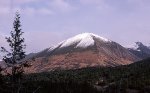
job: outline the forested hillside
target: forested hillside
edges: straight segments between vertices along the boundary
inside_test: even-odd
[[[96,92],[101,93],[150,93],[150,59],[145,59],[147,60],[140,61],[127,66],[121,66],[113,68],[114,67],[106,68],[102,68],[98,67],[94,68],[87,68],[75,70],[59,71],[47,72],[35,74],[31,74],[24,76],[26,77],[25,79],[26,81],[24,82],[26,86],[28,91],[32,91],[39,87],[37,93],[51,93],[49,92],[56,93],[98,93]]]

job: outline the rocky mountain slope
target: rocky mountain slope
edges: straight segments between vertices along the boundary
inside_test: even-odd
[[[130,48],[128,48],[128,50],[140,58],[143,59],[150,57],[150,47],[149,47],[145,45],[140,42],[136,42],[134,46]]]
[[[64,69],[75,69],[88,67],[103,66],[112,66],[125,65],[130,64],[140,59],[137,57],[125,48],[123,47],[119,44],[110,40],[91,33],[83,33],[63,41],[55,46],[53,46],[42,51],[38,53],[34,56],[35,60],[29,64],[33,65],[31,67],[27,69],[27,72],[40,72],[53,70]]]

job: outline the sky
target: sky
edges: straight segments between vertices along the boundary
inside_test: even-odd
[[[8,36],[13,27],[13,22],[16,10],[21,14],[22,31],[25,32],[23,36],[25,38],[25,42],[27,46],[26,51],[27,53],[34,52],[38,52],[42,50],[58,43],[64,40],[73,36],[81,33],[88,32],[96,34],[114,41],[126,47],[131,45],[135,42],[139,41],[145,44],[150,45],[150,0],[0,0],[0,45],[3,46],[8,47],[5,41],[4,37]]]

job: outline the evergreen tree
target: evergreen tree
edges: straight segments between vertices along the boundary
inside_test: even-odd
[[[19,91],[21,87],[21,80],[24,70],[24,68],[23,70],[24,66],[22,60],[23,59],[25,58],[25,53],[24,48],[25,50],[24,38],[20,37],[24,34],[23,33],[21,28],[20,15],[17,11],[16,15],[13,25],[13,31],[10,32],[11,37],[10,35],[10,37],[6,37],[7,42],[8,42],[10,47],[10,51],[7,51],[4,47],[0,47],[2,48],[2,52],[5,52],[6,54],[3,58],[3,60],[11,70],[10,75],[11,76],[10,79],[11,79],[10,84],[12,88],[11,92],[14,93],[19,93]]]

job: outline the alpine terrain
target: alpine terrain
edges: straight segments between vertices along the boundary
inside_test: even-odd
[[[150,47],[147,46],[140,42],[136,42],[134,46],[130,48],[128,48],[128,50],[137,56],[142,59],[145,59],[150,57]]]
[[[32,61],[31,64],[32,66],[26,70],[28,71],[26,72],[39,72],[55,70],[62,69],[75,69],[88,67],[105,66],[112,66],[125,65],[130,64],[138,60],[139,58],[137,57],[125,48],[123,47],[119,44],[110,40],[99,36],[92,33],[82,33],[84,34],[80,34],[66,40],[56,45],[46,49],[34,55],[35,61]]]

